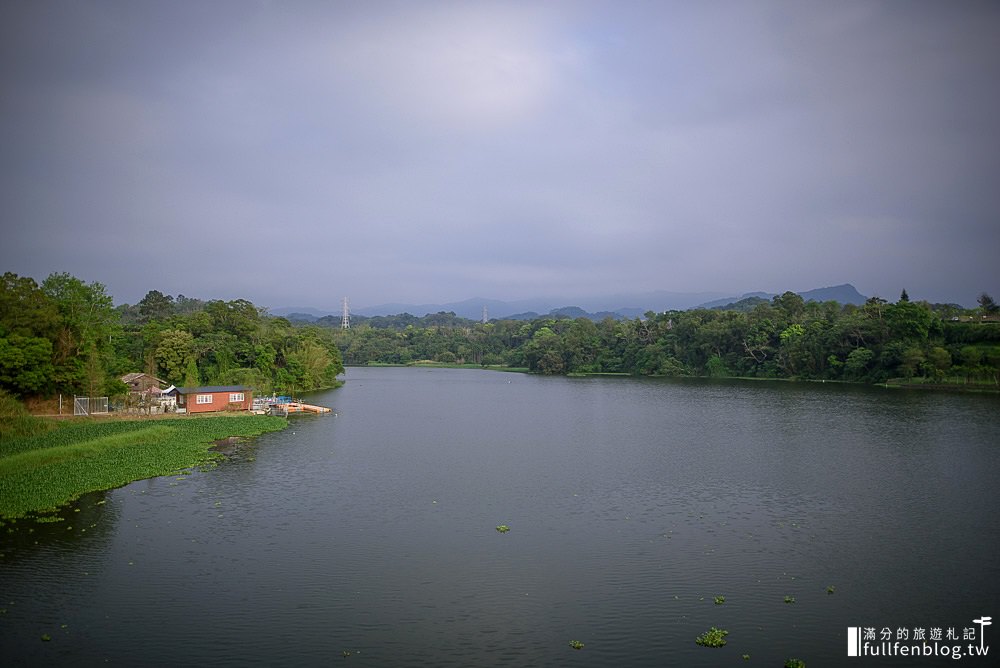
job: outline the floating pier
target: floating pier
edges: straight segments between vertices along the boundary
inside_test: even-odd
[[[331,412],[330,408],[299,402],[288,402],[290,403],[276,404],[279,409],[283,409],[287,413],[300,413],[304,412],[313,413],[326,413]]]
[[[260,414],[265,414],[285,416],[290,414],[303,413],[323,414],[332,412],[331,408],[306,403],[285,397],[277,397],[273,398],[268,398],[254,399],[253,412]]]

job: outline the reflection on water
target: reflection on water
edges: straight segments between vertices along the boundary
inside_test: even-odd
[[[716,666],[750,654],[756,665],[779,665],[794,655],[814,665],[839,665],[847,626],[968,626],[974,617],[999,611],[998,401],[994,397],[918,394],[830,385],[598,378],[549,378],[464,370],[351,368],[346,387],[314,398],[339,415],[298,418],[287,431],[262,436],[214,471],[144,481],[80,500],[57,525],[17,525],[2,540],[0,661],[45,664],[325,665],[346,659],[371,665],[633,665]],[[730,630],[729,645],[716,651],[696,646],[693,639],[712,625]]]

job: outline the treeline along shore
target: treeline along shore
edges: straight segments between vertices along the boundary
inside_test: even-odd
[[[337,317],[305,323],[273,316],[247,300],[203,300],[151,291],[137,304],[116,306],[101,284],[84,282],[67,274],[52,274],[39,285],[33,279],[6,272],[0,285],[0,389],[24,400],[67,394],[121,396],[128,392],[120,377],[131,372],[145,372],[177,385],[245,385],[260,393],[297,393],[336,386],[345,364],[406,364],[422,361],[521,369],[544,374],[609,373],[660,376],[697,376],[810,379],[871,383],[902,383],[987,388],[1000,388],[1000,309],[986,292],[980,296],[978,309],[908,300],[905,290],[895,304],[873,296],[863,305],[808,301],[789,291],[770,300],[753,298],[721,308],[646,313],[642,318],[594,321],[583,317],[542,317],[527,321],[507,319],[478,322],[443,313],[417,317],[408,314],[358,319],[345,330]]]
[[[407,364],[422,360],[519,368],[543,374],[584,374],[607,373],[655,376],[698,376],[803,379],[987,389],[1000,389],[1000,317],[991,296],[982,294],[978,309],[910,301],[905,292],[895,304],[873,297],[861,306],[808,301],[790,291],[769,301],[753,298],[721,308],[645,313],[645,317],[627,320],[547,317],[530,320],[495,320],[485,324],[456,317],[453,313],[440,313],[419,318],[408,315],[368,318],[343,331],[332,317],[315,321],[332,329],[346,365],[373,363]]]

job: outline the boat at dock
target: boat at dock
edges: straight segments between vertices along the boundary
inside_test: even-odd
[[[330,408],[307,403],[284,396],[271,396],[273,397],[254,398],[251,411],[258,414],[266,414],[284,416],[302,413],[322,414],[333,412]]]

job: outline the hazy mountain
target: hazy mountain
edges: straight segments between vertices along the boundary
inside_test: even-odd
[[[725,295],[721,293],[681,293],[665,291],[643,293],[621,294],[601,297],[583,298],[554,297],[512,301],[505,301],[477,298],[470,299],[459,302],[421,305],[393,303],[355,309],[351,312],[367,316],[407,313],[418,316],[444,311],[452,312],[461,317],[478,320],[482,318],[484,305],[490,319],[506,318],[529,313],[546,314],[570,305],[591,314],[605,313],[628,317],[636,317],[648,311],[682,310],[694,307],[708,299],[715,299]],[[303,309],[295,309],[301,312],[309,312]]]
[[[473,320],[482,320],[484,306],[488,319],[532,319],[548,313],[552,317],[588,317],[599,321],[608,316],[616,318],[636,318],[649,311],[658,312],[696,308],[717,308],[751,298],[772,299],[774,294],[762,292],[751,292],[736,296],[710,292],[684,293],[665,291],[655,291],[640,293],[627,293],[601,297],[583,298],[545,298],[511,301],[477,298],[457,302],[420,304],[391,303],[351,309],[351,314],[369,317],[395,315],[406,313],[419,317],[440,312],[454,312],[457,316]],[[820,288],[798,293],[806,300],[825,301],[833,300],[841,303],[864,304],[865,298],[850,283],[838,286]],[[305,321],[318,320],[324,316],[340,318],[340,314],[308,307],[282,307],[269,310],[273,314]]]
[[[753,298],[758,298],[770,300],[774,295],[763,292],[754,292],[750,293],[745,293],[737,297],[731,297],[721,298],[700,304],[695,308],[705,309],[709,309],[725,307],[741,301]]]
[[[853,285],[849,284],[844,284],[837,286],[821,288],[798,293],[806,301],[836,301],[842,304],[848,304],[863,305],[867,298],[859,293]]]
[[[843,284],[838,286],[819,288],[796,293],[806,301],[815,301],[819,302],[834,301],[844,304],[851,304],[860,305],[864,304],[867,298],[859,293],[852,284]],[[776,295],[771,293],[759,292],[751,292],[737,296],[717,299],[700,304],[696,307],[708,309],[725,307],[754,298],[770,300]]]
[[[268,313],[275,316],[285,317],[291,319],[290,316],[294,315],[299,317],[306,316],[310,316],[316,318],[331,314],[331,312],[318,309],[312,307],[300,306],[268,308]]]

